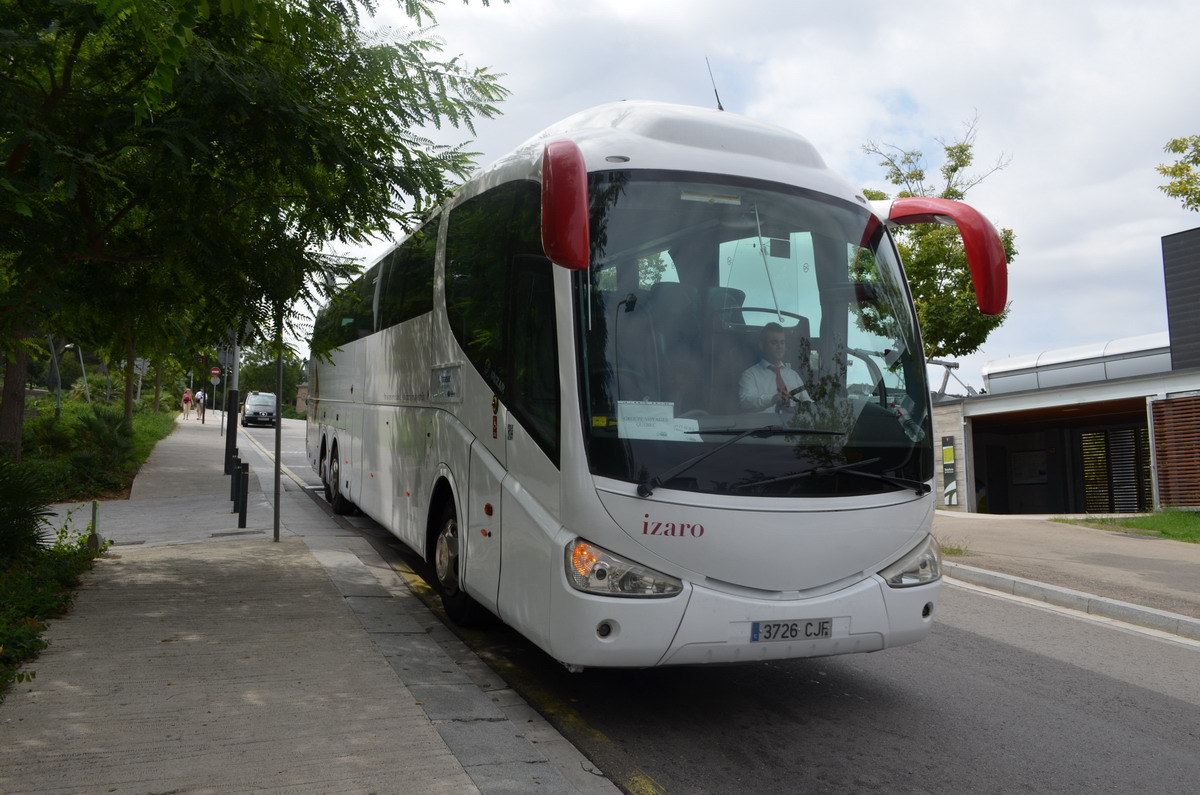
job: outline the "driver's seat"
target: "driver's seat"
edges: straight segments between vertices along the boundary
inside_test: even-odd
[[[744,303],[746,295],[743,290],[731,287],[709,287],[707,294],[706,307],[712,320],[713,325],[718,328],[745,325],[744,314],[740,311]]]

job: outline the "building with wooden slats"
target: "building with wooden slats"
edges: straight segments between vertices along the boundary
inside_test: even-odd
[[[938,483],[943,508],[994,513],[1103,513],[1142,512],[1164,507],[1200,509],[1200,232],[1198,228],[1162,238],[1169,332],[1008,359],[990,364],[984,371],[985,394],[956,398],[935,398],[934,431],[943,444],[943,467]]]

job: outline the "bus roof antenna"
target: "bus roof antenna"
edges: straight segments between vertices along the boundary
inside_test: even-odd
[[[706,55],[705,58],[709,73],[717,103],[717,107],[719,111],[724,111],[719,95],[709,60]]]

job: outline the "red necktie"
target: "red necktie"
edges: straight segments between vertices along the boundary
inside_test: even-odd
[[[769,365],[769,369],[775,373],[777,391],[782,392],[786,392],[788,391],[784,380],[781,373],[782,367],[781,365]]]

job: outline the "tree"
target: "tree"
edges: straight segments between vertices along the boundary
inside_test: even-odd
[[[243,395],[251,391],[259,391],[272,393],[276,392],[276,355],[273,345],[266,343],[244,349],[239,374],[239,390]],[[294,405],[297,387],[304,378],[305,363],[290,351],[284,354],[283,368],[284,384],[280,398],[283,405]]]
[[[978,350],[992,331],[1005,321],[1007,312],[994,316],[983,315],[976,307],[973,286],[957,227],[928,224],[902,227],[895,234],[917,310],[926,356],[962,356]],[[862,148],[865,153],[880,157],[887,181],[900,188],[896,197],[923,196],[962,200],[970,189],[1009,164],[1010,159],[1002,155],[983,173],[972,173],[977,120],[966,123],[962,137],[949,143],[939,139],[945,159],[940,169],[940,185],[929,182],[923,152],[869,142]],[[1007,259],[1010,263],[1017,254],[1012,230],[1001,227],[1000,232]],[[882,200],[890,198],[886,193],[868,189],[863,192],[867,199]]]
[[[371,0],[228,0],[17,0],[0,5],[0,133],[0,346],[7,354],[6,389],[0,407],[0,444],[18,448],[24,363],[48,331],[110,352],[112,359],[131,361],[144,341],[164,339],[166,319],[188,326],[191,339],[216,343],[230,326],[272,325],[280,307],[294,300],[317,301],[354,270],[351,262],[319,253],[325,241],[360,242],[444,198],[450,178],[465,176],[472,161],[462,147],[437,146],[416,131],[448,124],[473,130],[473,120],[497,114],[493,103],[506,93],[487,69],[468,70],[455,59],[439,60],[440,44],[424,29],[388,40],[365,34],[357,23],[376,6]],[[434,19],[425,0],[402,0],[404,8],[416,23]]]
[[[1179,156],[1174,163],[1159,165],[1156,169],[1161,175],[1170,178],[1169,183],[1158,188],[1168,195],[1180,200],[1186,210],[1200,211],[1200,154],[1200,134],[1173,139],[1165,145],[1165,151]]]

